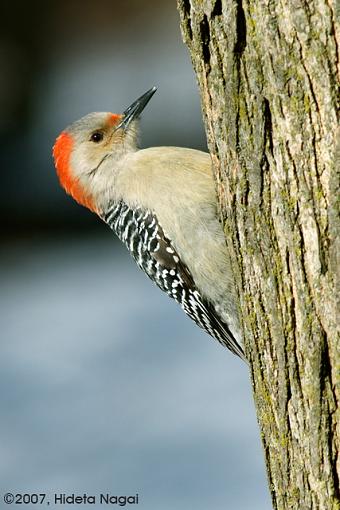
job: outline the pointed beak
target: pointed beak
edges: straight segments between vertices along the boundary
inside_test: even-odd
[[[121,128],[126,130],[132,121],[138,118],[157,89],[156,87],[153,87],[145,93],[130,105],[122,114],[123,118],[119,124],[116,129]]]

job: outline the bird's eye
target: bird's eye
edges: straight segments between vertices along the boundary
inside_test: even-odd
[[[90,141],[97,143],[103,140],[103,133],[99,131],[93,132],[90,138]]]

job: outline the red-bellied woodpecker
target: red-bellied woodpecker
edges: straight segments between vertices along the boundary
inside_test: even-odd
[[[156,147],[139,150],[137,146],[138,118],[156,90],[155,86],[130,105],[122,114],[102,113],[91,113],[67,127],[56,140],[53,151],[58,176],[63,187],[76,201],[94,211],[107,223],[129,250],[138,265],[159,287],[178,302],[186,313],[203,329],[222,344],[244,359],[233,280],[222,227],[218,220],[215,191],[210,156],[200,151],[185,148],[169,147]]]

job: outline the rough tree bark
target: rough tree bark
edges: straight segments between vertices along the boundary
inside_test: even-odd
[[[264,448],[270,487],[274,509],[339,509],[339,450],[340,344],[336,321],[338,304],[340,255],[339,188],[340,149],[338,119],[339,98],[338,94],[340,35],[333,0],[283,0],[279,1],[251,0],[178,0],[183,37],[188,46],[199,83],[209,147],[213,161],[220,207],[238,291],[247,355],[250,361],[254,395]]]

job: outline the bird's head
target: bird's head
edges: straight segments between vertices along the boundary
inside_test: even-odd
[[[121,114],[117,114],[98,112],[88,114],[66,128],[58,137],[53,148],[53,153],[57,174],[61,184],[64,188],[76,201],[94,211],[98,213],[97,197],[105,192],[105,185],[113,175],[109,175],[126,153],[135,151],[137,147],[137,121],[141,113],[157,89],[153,87],[133,103]]]

